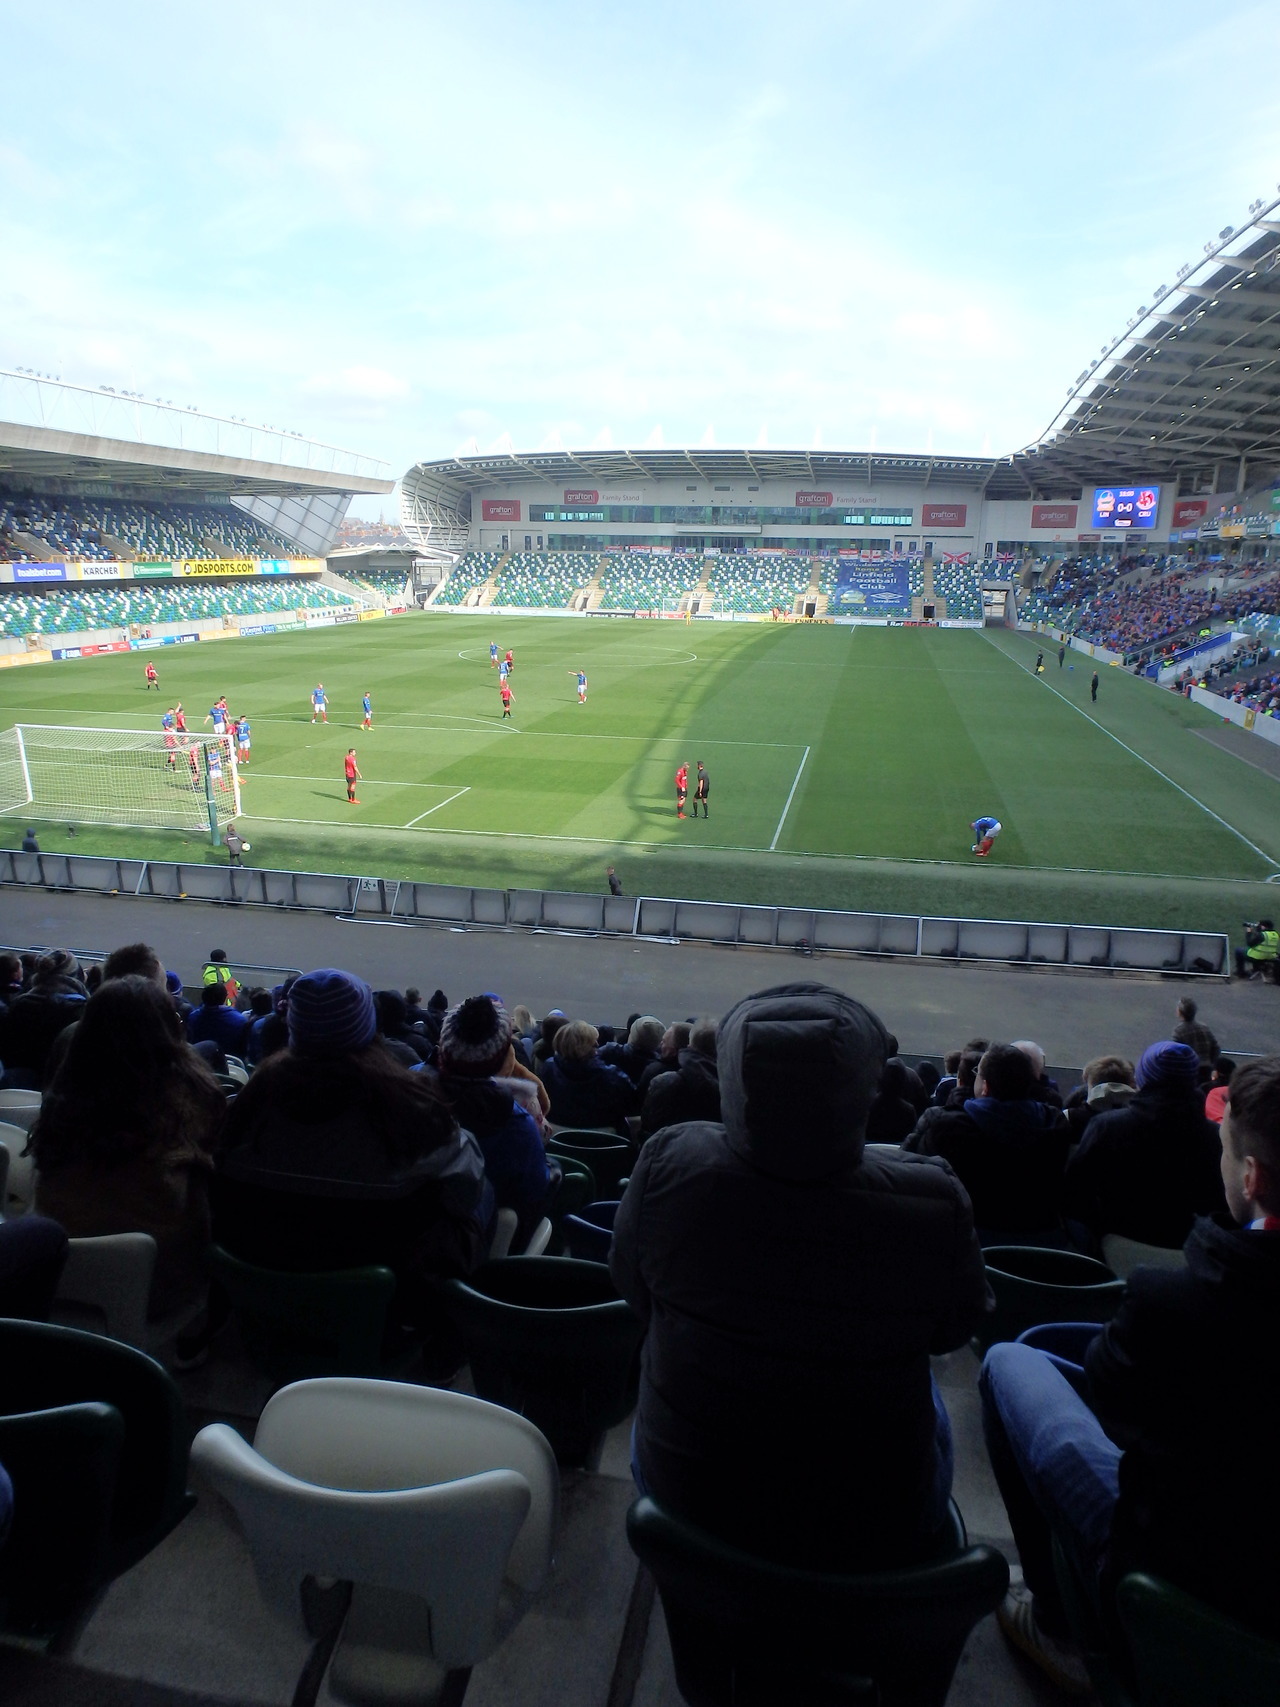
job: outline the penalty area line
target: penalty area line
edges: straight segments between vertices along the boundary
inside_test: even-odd
[[[775,851],[810,753],[810,746],[805,746],[797,771],[768,851]]]
[[[438,811],[470,790],[470,785],[467,785],[426,811],[420,814],[401,827],[406,830],[412,828],[423,819]]]

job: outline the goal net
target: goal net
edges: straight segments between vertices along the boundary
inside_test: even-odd
[[[664,617],[715,616],[722,614],[722,606],[718,597],[708,592],[694,592],[664,596],[661,609]]]
[[[206,734],[173,735],[120,729],[18,724],[0,734],[0,815],[18,814],[128,827],[214,830],[239,815],[241,808],[238,772],[231,738]]]

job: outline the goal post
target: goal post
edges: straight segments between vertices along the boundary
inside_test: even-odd
[[[182,735],[112,728],[17,724],[0,734],[0,816],[26,813],[35,818],[139,828],[207,830],[216,844],[222,827],[241,813],[240,783],[232,738],[202,733]]]
[[[677,595],[664,595],[661,608],[664,618],[682,618],[696,616],[720,616],[722,612],[721,602],[717,596],[707,592],[692,591]]]

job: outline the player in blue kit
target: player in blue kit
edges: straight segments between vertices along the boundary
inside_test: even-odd
[[[585,704],[587,696],[587,675],[582,669],[567,672],[576,679],[578,698],[578,703]]]
[[[498,657],[499,649],[497,643],[491,642],[489,647],[491,663],[491,667],[496,667],[498,663]]]
[[[371,729],[373,715],[371,698],[370,694],[366,692],[362,698],[363,720],[362,727],[366,729]]]
[[[238,752],[237,757],[240,764],[249,763],[251,746],[251,726],[247,716],[241,716],[235,726],[235,730]]]
[[[310,696],[313,712],[311,721],[313,725],[319,717],[327,724],[327,696],[322,684],[318,683]]]
[[[1001,832],[1002,826],[999,820],[993,817],[982,817],[972,823],[970,828],[978,839],[970,850],[980,857],[988,857],[995,839]]]

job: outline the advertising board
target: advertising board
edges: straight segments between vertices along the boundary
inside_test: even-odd
[[[257,573],[257,563],[251,560],[212,559],[214,560],[182,560],[180,567],[183,577],[200,577],[251,576]]]

